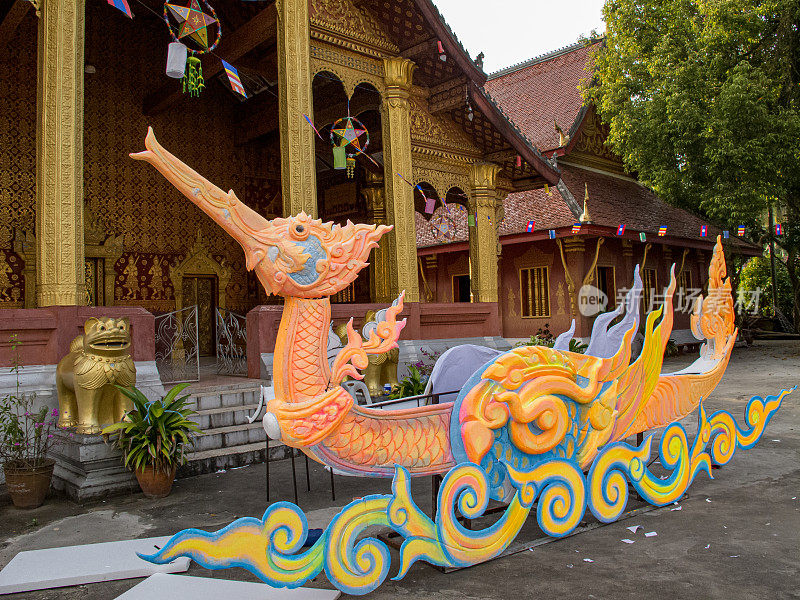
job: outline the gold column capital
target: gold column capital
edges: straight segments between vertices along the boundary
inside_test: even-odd
[[[403,57],[384,57],[384,81],[386,86],[385,95],[387,99],[394,98],[398,98],[407,99],[412,85],[413,75],[416,65],[413,61]]]
[[[491,163],[478,162],[470,166],[470,185],[476,193],[482,193],[496,195],[497,176],[501,169],[498,165]]]

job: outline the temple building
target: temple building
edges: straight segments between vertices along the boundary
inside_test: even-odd
[[[8,0],[0,4],[0,302],[0,362],[9,364],[8,335],[18,332],[27,364],[53,365],[65,351],[82,318],[92,314],[132,314],[139,361],[153,360],[159,349],[158,317],[195,306],[197,352],[201,356],[216,355],[225,314],[247,315],[247,337],[274,335],[276,297],[268,297],[245,265],[243,252],[228,235],[149,167],[127,156],[142,149],[148,126],[152,126],[162,144],[198,172],[268,218],[304,212],[326,220],[392,224],[394,229],[373,253],[369,270],[334,298],[334,317],[359,316],[405,291],[410,324],[405,335],[418,340],[487,337],[523,338],[548,329],[557,335],[576,319],[576,337],[587,336],[593,319],[580,311],[580,288],[591,283],[607,296],[612,309],[640,263],[646,301],[667,284],[669,264],[675,263],[680,287],[702,289],[716,230],[689,214],[667,205],[630,175],[605,144],[607,130],[592,107],[584,105],[577,86],[591,76],[591,54],[597,43],[575,45],[488,75],[466,51],[429,0],[279,0],[275,2],[211,1],[223,34],[214,52],[200,56],[205,87],[196,98],[181,91],[181,82],[164,75],[170,33],[162,4],[151,0],[130,2],[133,19],[106,2],[77,0]],[[358,132],[360,147],[343,162],[331,132],[350,125]],[[220,58],[236,67],[247,97],[233,90]],[[754,255],[759,248],[732,237],[734,250]],[[675,330],[687,330],[688,317],[678,317]]]

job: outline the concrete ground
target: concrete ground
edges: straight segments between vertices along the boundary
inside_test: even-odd
[[[405,598],[456,598],[460,600],[530,598],[662,598],[721,599],[800,598],[800,414],[800,390],[787,397],[756,448],[737,452],[728,466],[714,471],[715,481],[700,473],[677,512],[666,507],[448,575],[419,562],[401,582],[387,581],[369,596],[374,599]],[[24,511],[14,509],[6,497],[0,497],[0,567],[22,550],[171,534],[188,526],[214,530],[241,516],[260,516],[266,507],[264,464],[224,472],[178,480],[170,497],[155,502],[137,494],[81,506],[60,498],[51,498],[39,509]],[[706,403],[709,412],[723,407],[740,420],[749,397],[771,394],[800,383],[800,343],[774,341],[736,350],[722,383]],[[298,459],[299,504],[309,516],[310,526],[324,527],[339,506],[368,493],[389,493],[389,481],[336,477],[336,502],[331,501],[329,475],[316,464],[311,467],[312,492],[305,491],[304,459]],[[140,581],[127,580],[6,596],[10,599],[111,600]],[[289,460],[271,464],[272,500],[293,498]],[[188,574],[255,581],[254,577],[241,569],[210,572],[193,564]],[[430,480],[414,480],[414,496],[424,510],[430,505]],[[668,359],[664,369],[673,370],[692,362],[689,356]],[[321,575],[307,586],[332,587]],[[697,419],[690,417],[685,425],[692,438]],[[631,525],[644,526],[634,535],[625,528]],[[621,542],[623,538],[635,539],[634,545]],[[642,533],[652,531],[658,535],[646,538]],[[389,578],[397,569],[396,555]]]

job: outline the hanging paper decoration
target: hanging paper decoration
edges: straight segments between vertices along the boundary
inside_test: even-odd
[[[616,235],[618,236],[622,236],[624,234],[625,230],[625,226],[624,224],[620,224],[617,229]]]
[[[468,217],[468,226],[470,227],[474,227],[475,225],[475,215],[471,214],[469,214]]]
[[[172,78],[180,79],[184,78],[188,55],[188,49],[182,42],[171,42],[168,46],[168,53],[166,71],[166,75]]]
[[[202,66],[200,60],[197,56],[215,50],[222,36],[222,28],[213,7],[204,0],[190,0],[189,6],[185,6],[171,2],[165,3],[163,9],[163,18],[169,29],[173,42],[182,42],[187,49],[186,69],[182,80],[184,92],[196,97],[205,86],[202,74]],[[209,28],[213,29],[214,33],[210,37]]]
[[[660,226],[658,232],[658,236],[661,237],[665,236],[667,231],[667,226]]]
[[[437,41],[437,49],[439,54],[439,58],[442,62],[447,60],[447,57],[442,43],[439,39],[439,41]]]
[[[645,242],[646,240],[646,236],[645,232],[640,232],[639,234],[639,238],[641,242]]]
[[[548,233],[550,239],[555,239],[556,237],[556,231],[552,229],[550,229]]]
[[[701,237],[706,237],[707,235],[707,226],[702,224],[700,232]]]
[[[516,158],[516,166],[517,168],[521,168],[522,164],[522,157],[519,155],[517,155]]]
[[[349,178],[353,177],[355,165],[355,155],[362,154],[372,160],[365,152],[369,142],[369,134],[367,128],[355,118],[348,115],[334,123],[331,129],[330,138],[333,145],[334,159],[334,169],[347,169],[347,174]]]
[[[433,214],[435,207],[435,199],[433,198],[425,198],[425,213],[428,214]]]
[[[107,0],[108,4],[116,8],[125,14],[132,19],[133,15],[128,3],[127,0]]]
[[[193,56],[188,56],[186,64],[186,68],[184,76],[182,80],[183,92],[195,97],[199,96],[200,92],[205,88],[200,59]]]
[[[576,234],[580,232],[581,228],[581,223],[579,222],[575,222],[572,227],[572,231],[571,229],[572,234]]]
[[[741,237],[745,235],[745,226],[741,226],[741,225],[737,227],[737,234],[740,238]]]
[[[247,95],[240,78],[239,79],[238,70],[226,61],[221,59],[221,62],[229,80],[232,90],[247,99]]]
[[[535,223],[535,221],[531,220],[527,222],[527,227],[526,229],[529,233],[534,231]]]
[[[780,235],[782,235],[782,226],[780,223],[776,223],[775,226],[775,234],[779,236]]]
[[[729,239],[730,235],[728,230],[723,230],[723,238],[725,239]]]

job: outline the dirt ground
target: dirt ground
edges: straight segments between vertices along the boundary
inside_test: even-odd
[[[416,564],[401,582],[389,580],[398,566],[394,563],[388,579],[370,598],[457,598],[461,600],[535,598],[631,598],[752,599],[800,598],[800,390],[788,396],[758,445],[749,451],[737,451],[730,464],[714,472],[714,481],[701,472],[677,511],[662,508],[471,568],[445,574],[423,563]],[[80,506],[57,496],[36,510],[14,510],[7,497],[0,496],[0,567],[22,550],[171,534],[190,526],[214,530],[241,516],[260,516],[267,505],[265,465],[254,466],[179,480],[169,498],[153,501],[136,494]],[[725,408],[739,420],[750,396],[773,394],[800,383],[800,343],[772,340],[736,350],[722,383],[705,403],[709,411]],[[331,501],[329,476],[318,464],[310,467],[311,492],[305,490],[305,460],[297,459],[299,503],[309,517],[310,526],[324,526],[341,505],[368,493],[389,493],[389,481],[336,476],[336,501]],[[125,580],[6,596],[10,599],[111,600],[141,580]],[[292,478],[289,460],[270,464],[271,500],[292,500]],[[255,577],[240,569],[211,572],[193,564],[188,571],[192,575],[256,581]],[[430,503],[430,481],[416,479],[412,491],[424,510]],[[666,360],[665,371],[689,365],[693,357],[683,356]],[[685,420],[687,432],[693,437],[696,419],[693,415]],[[322,575],[307,586],[331,587]],[[644,526],[634,535],[626,527],[637,524]],[[642,531],[655,531],[658,535],[645,538]],[[634,538],[635,544],[622,543],[622,538]]]

